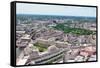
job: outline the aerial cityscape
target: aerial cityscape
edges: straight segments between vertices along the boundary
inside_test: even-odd
[[[71,15],[64,15],[64,14],[60,12],[60,14],[56,12],[56,14],[54,14],[54,13],[50,15],[49,12],[53,12],[57,10],[53,9],[52,10],[54,11],[52,11],[49,9],[48,15],[46,14],[44,14],[46,10],[43,12],[42,13],[43,9],[41,9],[40,13],[42,14],[37,13],[37,14],[34,13],[35,11],[31,11],[33,12],[33,14],[29,11],[27,10],[28,13],[24,13],[20,11],[16,11],[18,12],[16,15],[16,65],[27,65],[44,64],[49,64],[62,63],[77,62],[81,62],[96,61],[97,59],[96,40],[96,36],[97,32],[96,27],[97,27],[96,22],[96,16],[92,15],[92,11],[90,12],[91,14],[85,12],[82,14],[78,14],[82,12],[79,9],[77,15],[74,15],[75,12],[70,12],[73,14]],[[26,10],[27,9],[22,9],[22,10],[26,12]],[[29,7],[27,8],[33,10],[29,8]],[[29,14],[30,12],[32,14]],[[83,10],[86,11],[88,10]],[[57,7],[56,9],[58,9]],[[94,13],[96,13],[95,11]],[[91,15],[93,16],[90,16]]]

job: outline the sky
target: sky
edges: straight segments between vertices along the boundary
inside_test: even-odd
[[[32,14],[47,15],[54,15],[69,16],[81,16],[92,17],[96,17],[96,8],[94,7],[87,7],[73,6],[69,6],[55,5],[48,5],[44,4],[46,5],[42,4],[36,4],[22,3],[17,3],[16,6],[16,13],[19,14]]]

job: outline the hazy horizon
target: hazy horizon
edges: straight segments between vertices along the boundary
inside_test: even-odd
[[[44,14],[46,15],[40,14],[16,14],[19,15],[35,15],[39,16],[37,15],[46,16],[44,15],[49,16],[63,16],[65,15],[48,15]],[[88,16],[64,16],[66,17],[86,17],[95,18],[97,17]]]

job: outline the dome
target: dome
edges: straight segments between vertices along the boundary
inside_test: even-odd
[[[54,45],[52,45],[48,47],[48,52],[54,52],[58,50],[58,48]]]

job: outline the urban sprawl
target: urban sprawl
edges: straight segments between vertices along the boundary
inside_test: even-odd
[[[92,61],[96,61],[96,19],[92,17],[84,17],[66,16],[62,16],[44,15],[33,15],[17,14],[16,21],[16,64],[19,65],[26,65],[43,64],[48,64],[59,63],[76,62]]]

